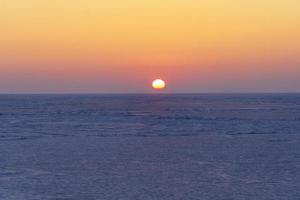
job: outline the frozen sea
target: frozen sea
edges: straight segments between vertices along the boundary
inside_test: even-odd
[[[300,200],[300,94],[139,94],[122,95],[0,95],[0,200],[236,200]]]

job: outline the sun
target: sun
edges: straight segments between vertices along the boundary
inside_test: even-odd
[[[152,82],[152,87],[156,89],[161,89],[165,88],[165,85],[166,87],[165,81],[164,81],[161,79],[157,79]]]

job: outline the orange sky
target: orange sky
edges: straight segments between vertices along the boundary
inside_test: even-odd
[[[300,91],[300,0],[294,0],[174,0],[108,0],[0,0],[0,93],[30,92],[151,92],[151,79],[164,78],[168,84],[166,92],[285,92]]]

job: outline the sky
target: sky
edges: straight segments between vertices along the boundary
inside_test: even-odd
[[[300,0],[294,0],[139,0],[0,0],[0,93],[144,93],[153,92],[151,81],[157,78],[163,79],[167,82],[166,93],[214,92],[300,92]]]

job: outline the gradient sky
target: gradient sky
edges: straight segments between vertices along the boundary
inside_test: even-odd
[[[151,81],[155,78],[162,78],[168,82],[166,92],[300,92],[300,0],[155,0],[0,0],[0,93],[58,93],[62,92],[73,93],[147,92],[151,92]]]

